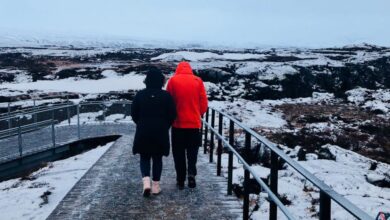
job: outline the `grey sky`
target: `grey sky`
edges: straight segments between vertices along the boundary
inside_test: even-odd
[[[390,46],[390,0],[195,0],[191,1],[169,0],[58,0],[0,0],[0,28],[10,30],[40,32],[84,36],[103,35],[192,42],[203,41],[214,43],[246,45],[250,44],[257,45],[288,46],[338,46],[348,44],[364,42]]]

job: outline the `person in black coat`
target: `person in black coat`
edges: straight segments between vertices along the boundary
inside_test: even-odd
[[[149,196],[151,190],[153,194],[157,194],[161,191],[159,183],[162,170],[162,156],[168,156],[170,148],[169,130],[176,117],[176,109],[174,101],[170,94],[162,89],[165,82],[165,78],[161,72],[157,70],[153,70],[148,72],[144,82],[147,87],[137,93],[132,103],[131,110],[131,115],[133,120],[136,124],[136,131],[133,146],[133,154],[140,154],[140,164],[143,181],[143,196]],[[150,161],[153,161],[153,178],[152,188],[150,185]]]

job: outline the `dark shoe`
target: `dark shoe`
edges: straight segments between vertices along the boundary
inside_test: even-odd
[[[177,184],[176,184],[179,190],[183,190],[184,188],[184,182],[179,182],[178,180]]]
[[[189,176],[188,179],[188,187],[191,188],[195,188],[196,187],[196,183],[195,178],[194,176]]]

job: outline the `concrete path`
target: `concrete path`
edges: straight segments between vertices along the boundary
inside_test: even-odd
[[[163,219],[242,219],[241,203],[233,196],[226,196],[226,178],[216,176],[215,164],[209,164],[205,155],[200,151],[199,156],[197,181],[198,187],[194,189],[186,188],[180,191],[176,187],[176,179],[172,156],[163,159],[164,165],[161,183],[163,192],[159,195],[146,198],[141,196],[142,187],[139,166],[139,156],[132,155],[131,151],[133,135],[125,135],[119,138],[116,142],[97,162],[73,188],[47,219],[51,219]]]

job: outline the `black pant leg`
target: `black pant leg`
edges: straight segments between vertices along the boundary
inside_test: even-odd
[[[187,152],[188,168],[188,175],[191,176],[196,176],[197,174],[196,163],[197,165],[197,159],[199,148],[199,146],[190,146],[187,148]]]
[[[172,131],[172,152],[174,160],[176,173],[177,175],[177,181],[180,182],[184,182],[186,178],[186,172],[187,170],[186,163],[185,146],[183,146],[183,142],[181,139],[183,138],[178,129],[173,128]]]
[[[191,176],[195,176],[197,175],[197,171],[196,167],[198,154],[199,148],[201,144],[201,140],[200,131],[199,129],[188,129],[187,131],[188,135],[187,140],[188,140],[187,147],[188,170],[188,175]]]
[[[150,175],[150,162],[151,156],[147,154],[140,154],[140,166],[142,177],[149,177]]]
[[[162,170],[162,164],[163,166],[162,159],[162,155],[154,155],[152,156],[153,164],[153,168],[152,166],[153,174],[153,181],[160,181]]]

